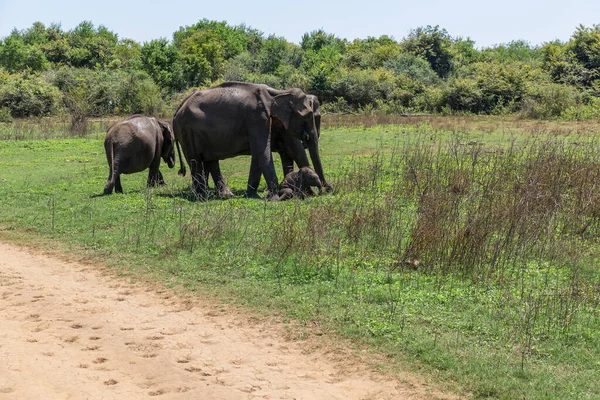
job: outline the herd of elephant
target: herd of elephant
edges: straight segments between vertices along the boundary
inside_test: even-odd
[[[251,155],[251,161],[246,196],[252,198],[259,198],[257,190],[262,176],[266,179],[269,200],[284,200],[296,197],[303,198],[314,194],[312,187],[316,187],[320,192],[332,189],[325,179],[319,152],[320,122],[320,105],[316,96],[306,94],[300,89],[277,90],[262,84],[239,82],[227,82],[212,88],[195,91],[184,99],[174,114],[172,126],[155,118],[141,115],[134,115],[111,126],[108,131],[104,144],[110,172],[103,194],[122,191],[120,175],[139,172],[149,168],[148,186],[163,185],[164,181],[159,169],[161,157],[171,169],[175,164],[175,146],[180,160],[180,176],[187,173],[181,154],[181,150],[191,170],[192,188],[196,196],[201,199],[208,199],[208,179],[210,174],[214,182],[216,195],[221,198],[234,197],[221,174],[219,161],[240,155]],[[285,178],[279,185],[271,152],[280,153]],[[311,170],[305,149],[308,149],[314,168]],[[294,162],[300,169],[294,170]]]

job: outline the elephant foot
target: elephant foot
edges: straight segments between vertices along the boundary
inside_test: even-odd
[[[201,201],[207,201],[209,198],[209,193],[207,185],[205,183],[195,180],[194,181],[192,185],[192,191],[197,199]]]
[[[332,185],[326,182],[324,183],[323,184],[323,188],[324,188],[326,193],[332,192],[334,189]]]
[[[202,201],[200,202],[208,201],[210,197],[208,192],[202,192],[192,191],[197,201]]]
[[[262,198],[258,195],[257,191],[253,190],[248,190],[245,197],[248,198],[254,199],[258,199]]]
[[[279,198],[278,194],[272,193],[270,193],[267,198],[268,201],[271,202],[276,202],[280,201],[280,196]]]
[[[230,199],[234,197],[234,195],[232,191],[230,189],[226,188],[225,190],[218,190],[217,192],[217,196],[221,199]]]
[[[160,186],[164,186],[167,184],[163,181],[165,180],[152,180],[147,183],[147,187],[155,187]]]

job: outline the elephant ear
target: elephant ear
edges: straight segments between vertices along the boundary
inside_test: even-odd
[[[161,126],[163,137],[163,145],[168,148],[173,145],[174,139],[174,137],[173,132],[171,127],[168,123],[157,120],[160,126]]]
[[[280,120],[286,130],[288,130],[291,117],[294,112],[298,113],[300,117],[304,117],[313,110],[312,109],[306,95],[299,89],[294,89],[292,92],[278,95],[274,97],[271,106],[271,116]]]
[[[292,95],[290,94],[282,94],[274,97],[271,106],[271,116],[277,118],[283,125],[286,131],[288,129],[292,111],[291,103]]]

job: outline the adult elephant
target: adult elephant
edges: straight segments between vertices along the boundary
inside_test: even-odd
[[[265,177],[270,199],[277,199],[278,181],[273,162],[271,150],[271,118],[278,120],[286,131],[282,135],[306,143],[316,172],[320,178],[324,180],[322,164],[320,159],[318,145],[319,134],[317,130],[313,108],[310,98],[300,89],[277,90],[262,84],[238,82],[227,82],[212,88],[194,92],[184,100],[175,113],[173,123],[175,138],[178,148],[180,143],[187,162],[191,169],[193,190],[200,197],[207,198],[207,174],[212,174],[218,194],[227,197],[229,189],[224,184],[219,168],[218,161],[240,155],[251,155],[251,162],[247,192],[247,197],[258,197],[257,189],[261,174]],[[300,146],[302,155],[299,148],[292,148],[294,160],[306,157],[304,147]],[[180,174],[185,176],[185,167],[182,160]]]
[[[276,118],[271,118],[271,151],[279,153],[282,165],[284,177],[294,170],[294,162],[300,168],[311,167],[305,150],[308,146],[308,142],[296,138],[289,134],[281,121]],[[221,173],[218,161],[204,162],[204,167],[205,179],[208,180],[208,174],[212,175],[217,191],[217,195],[222,198],[228,198],[233,196],[233,194],[226,185]],[[320,137],[320,125],[321,121],[320,106],[317,96],[311,95],[306,96],[312,108],[317,132],[317,137]],[[249,185],[255,189],[260,183],[261,174],[261,170],[252,170],[249,179]],[[322,174],[320,177],[322,187],[330,190],[331,186],[325,180]]]
[[[123,192],[119,175],[140,172],[149,168],[147,185],[152,186],[164,184],[164,179],[159,169],[161,157],[168,164],[169,168],[173,168],[175,164],[174,143],[174,137],[170,125],[154,118],[136,114],[114,124],[108,129],[104,144],[109,170],[109,177],[104,189],[104,194],[111,194],[114,189],[118,194]]]

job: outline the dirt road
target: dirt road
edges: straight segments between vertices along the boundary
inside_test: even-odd
[[[306,343],[286,340],[282,327],[198,300],[182,299],[168,290],[145,284],[131,284],[125,279],[109,275],[102,267],[69,262],[0,242],[0,399],[134,399],[158,396],[162,399],[416,399],[447,397],[433,392],[421,381],[408,376],[401,381],[377,376],[358,361],[337,359],[330,349],[307,349]]]

